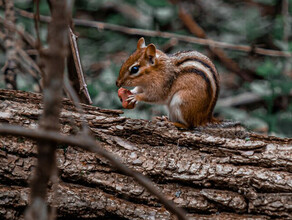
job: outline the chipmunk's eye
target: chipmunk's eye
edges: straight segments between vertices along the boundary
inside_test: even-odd
[[[139,70],[139,66],[133,66],[130,71],[130,74],[134,74],[138,72]]]

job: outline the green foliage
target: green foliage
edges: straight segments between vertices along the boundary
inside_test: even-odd
[[[90,11],[88,12],[96,11],[107,1],[105,0],[97,0],[99,1],[93,0],[86,0],[88,1],[80,0],[76,0],[75,3],[75,5],[76,9]]]
[[[274,21],[274,25],[273,34],[274,39],[280,40],[283,39],[284,24],[283,17],[280,15],[276,17]]]
[[[257,69],[257,73],[265,78],[274,77],[279,76],[281,73],[282,69],[281,65],[278,65],[281,63],[276,63],[271,60],[270,58],[266,58],[263,64],[259,65]]]
[[[269,27],[269,23],[267,19],[261,17],[259,10],[255,9],[253,10],[249,10],[249,15],[245,17],[244,21],[245,23],[245,28],[240,30],[243,30],[246,34],[246,39],[250,42],[252,42],[259,38],[263,36],[268,33]],[[243,17],[245,13],[243,12],[244,14],[241,16]]]
[[[14,3],[15,7],[16,7],[27,10],[32,8],[33,6],[34,5],[30,4],[30,0],[14,0]]]
[[[165,0],[158,0],[160,1],[154,0],[145,0],[146,3],[153,7],[161,7],[170,6],[170,5],[169,1]]]
[[[277,3],[275,2],[279,0],[254,0],[254,2],[262,3],[266,5],[274,5]]]
[[[257,71],[258,74],[264,77],[265,80],[257,81],[250,84],[250,87],[253,92],[263,97],[264,100],[267,107],[266,111],[259,111],[257,110],[253,112],[253,115],[260,118],[268,123],[270,132],[279,132],[283,134],[289,135],[291,131],[292,117],[291,110],[286,111],[274,112],[275,103],[279,97],[288,96],[291,91],[292,85],[292,79],[282,74],[284,65],[285,63],[278,61],[274,61],[270,58],[266,58],[262,64],[258,66]]]

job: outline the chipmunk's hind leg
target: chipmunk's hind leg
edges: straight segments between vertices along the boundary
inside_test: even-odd
[[[204,125],[209,122],[208,121],[208,111],[207,111],[209,104],[207,99],[202,95],[199,92],[195,93],[192,91],[188,90],[184,90],[179,92],[181,100],[189,100],[186,102],[182,102],[180,106],[180,110],[181,116],[184,119],[185,123],[189,129],[191,129],[195,127]]]
[[[186,129],[187,131],[188,128],[189,127],[184,124],[177,122],[170,122],[176,127],[182,129]]]

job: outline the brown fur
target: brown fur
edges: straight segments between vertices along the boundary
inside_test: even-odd
[[[208,108],[210,105],[211,98],[206,91],[207,84],[203,82],[201,77],[193,74],[185,74],[179,76],[173,85],[172,90],[173,95],[178,92],[183,102],[181,105],[181,111],[185,121],[188,122],[187,127],[191,128],[195,126],[203,125],[209,122],[208,117],[211,112],[208,112]]]
[[[137,45],[137,49],[122,66],[117,81],[117,86],[140,86],[140,91],[135,96],[135,100],[153,103],[169,105],[175,94],[178,94],[181,102],[179,106],[180,112],[182,117],[185,122],[179,121],[172,122],[179,127],[186,127],[190,128],[211,123],[217,122],[213,117],[213,110],[216,103],[219,91],[219,77],[214,65],[206,56],[192,52],[183,52],[168,56],[159,50],[158,51],[152,43],[144,48],[144,39],[140,38]],[[186,60],[194,60],[201,63],[205,67],[209,69],[212,74],[211,79],[204,71],[194,67],[189,68],[180,66]],[[139,65],[139,72],[136,74],[130,74],[129,68],[134,65]],[[214,92],[210,84],[212,79],[216,86]]]
[[[176,53],[171,57],[181,57],[181,59],[175,59],[175,65],[178,66],[187,60],[194,60],[198,61],[208,68],[211,71],[213,75],[213,79],[215,83],[216,87],[216,91],[213,91],[213,95],[212,93],[213,99],[211,104],[209,107],[208,112],[210,113],[208,117],[209,117],[209,122],[217,122],[217,120],[213,118],[213,111],[219,95],[220,90],[219,79],[219,74],[218,74],[216,69],[215,66],[210,59],[205,56],[193,56],[193,54],[190,54],[191,51],[184,51]],[[212,88],[209,88],[207,89],[212,90]]]

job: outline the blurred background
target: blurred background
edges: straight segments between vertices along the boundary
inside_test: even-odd
[[[215,109],[215,115],[220,118],[230,119],[239,121],[251,130],[262,133],[280,136],[292,137],[292,58],[283,56],[281,51],[292,52],[292,32],[291,28],[292,0],[198,0],[194,1],[142,0],[79,0],[75,2],[73,17],[79,19],[104,22],[104,26],[94,27],[75,25],[75,33],[79,36],[78,42],[82,64],[91,97],[94,105],[104,108],[122,109],[115,84],[121,65],[136,48],[137,41],[142,35],[145,39],[147,44],[153,43],[160,49],[167,53],[172,53],[185,50],[196,50],[210,57],[215,64],[220,75],[221,93]],[[179,41],[174,38],[166,38],[136,34],[136,32],[127,33],[125,27],[174,33],[182,35],[200,37],[233,44],[250,46],[251,50],[247,52],[232,49],[214,48],[185,41]],[[33,20],[22,15],[21,11],[34,12],[33,0],[15,0],[16,23],[18,28],[36,37]],[[132,110],[123,109],[127,117],[148,119],[166,114],[165,107],[140,103]],[[37,83],[30,74],[24,71],[16,76],[18,89],[28,91],[38,92]],[[254,53],[256,47],[280,51],[276,56],[270,56],[264,52],[260,54]],[[40,1],[40,15],[49,15],[49,8],[46,1]],[[45,45],[47,23],[41,23],[40,28],[41,39]],[[2,67],[5,62],[5,50],[1,41],[0,63]],[[36,59],[33,49],[24,47],[31,58]],[[0,88],[5,88],[5,84],[1,73]],[[106,24],[119,25],[119,31]],[[4,10],[1,6],[0,16],[4,17]],[[1,29],[4,23],[0,23]]]

